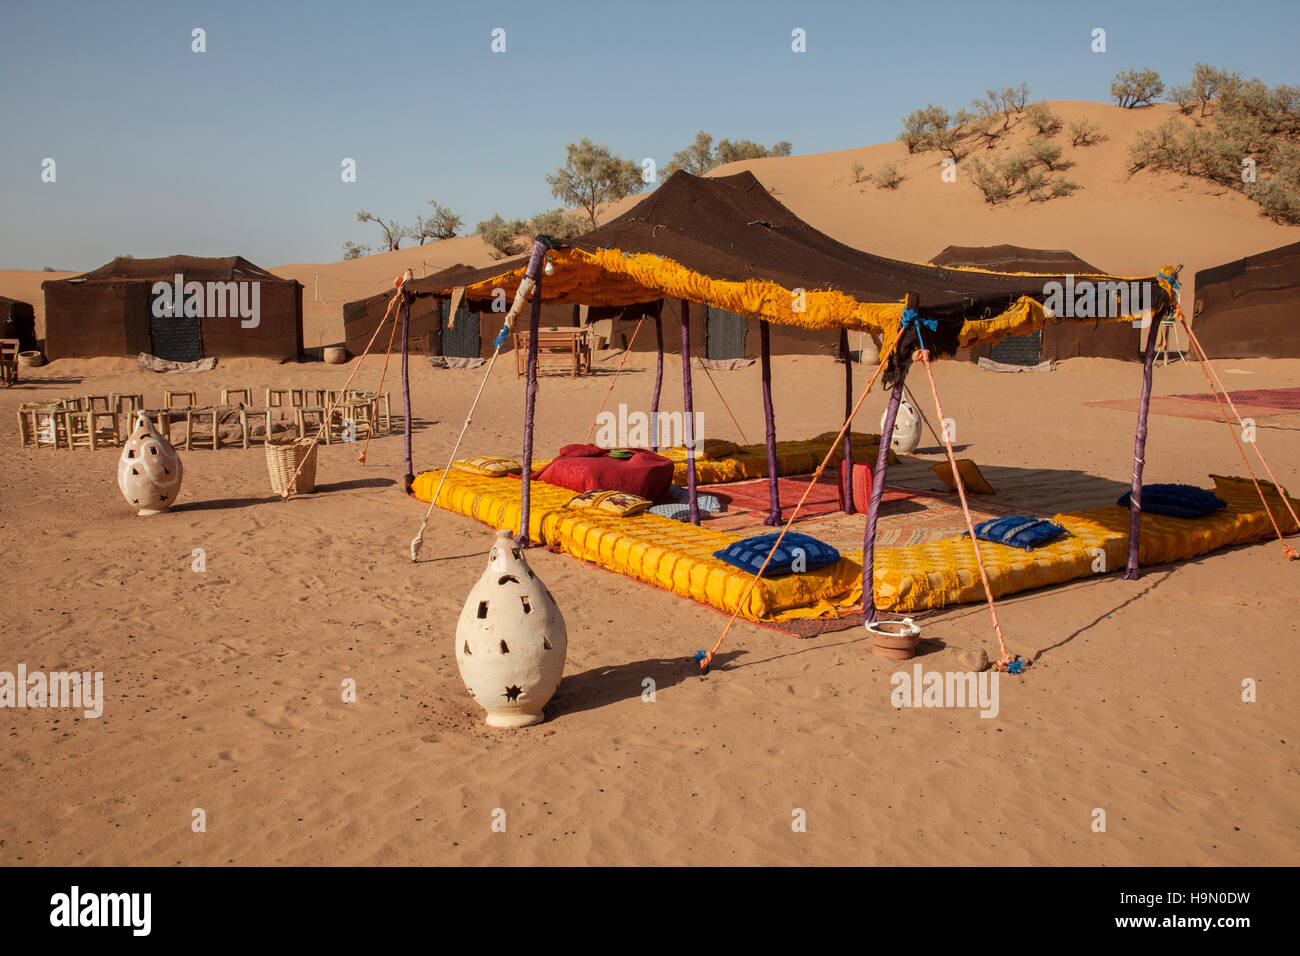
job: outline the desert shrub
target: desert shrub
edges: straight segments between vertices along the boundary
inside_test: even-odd
[[[897,165],[892,163],[880,166],[867,177],[879,188],[895,189],[904,178],[898,170]]]
[[[348,240],[344,245],[343,260],[354,260],[368,255],[371,251],[369,247]]]
[[[1088,146],[1100,141],[1103,137],[1100,126],[1085,117],[1081,117],[1070,124],[1070,132],[1073,146]]]
[[[1278,179],[1271,179],[1266,181],[1245,184],[1245,194],[1259,205],[1262,213],[1277,222],[1283,224],[1300,224],[1300,191],[1289,188]]]
[[[494,258],[503,258],[521,251],[516,238],[525,231],[525,224],[520,220],[504,220],[498,212],[491,219],[477,223],[476,233],[495,250]]]
[[[1055,169],[1060,162],[1063,152],[1063,148],[1044,137],[1038,137],[1027,144],[1029,158],[1033,161],[1041,164],[1050,170]]]
[[[862,181],[865,168],[863,164],[855,162],[851,165],[851,169],[853,176],[853,182],[858,183]]]
[[[1062,124],[1060,117],[1055,114],[1045,102],[1039,102],[1027,106],[1024,111],[1025,120],[1043,136],[1050,136],[1060,131]]]
[[[1134,108],[1150,104],[1164,92],[1164,85],[1155,71],[1149,69],[1120,71],[1110,85],[1110,94],[1117,104],[1124,108]]]
[[[521,231],[532,241],[539,235],[547,235],[562,239],[571,239],[583,235],[589,228],[587,223],[579,216],[567,213],[559,208],[539,213],[530,218]]]
[[[1051,194],[1052,198],[1059,198],[1067,196],[1071,194],[1080,188],[1076,182],[1067,178],[1057,178],[1051,184]]]

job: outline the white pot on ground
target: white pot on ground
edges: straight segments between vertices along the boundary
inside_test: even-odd
[[[563,616],[546,586],[534,574],[508,530],[498,530],[485,572],[469,593],[456,629],[456,658],[463,681],[472,696],[487,712],[486,723],[496,727],[522,727],[544,721],[543,710],[562,678],[567,651],[567,632]]]
[[[137,418],[136,428],[126,442],[118,462],[118,485],[128,503],[139,509],[138,514],[143,516],[156,515],[167,511],[177,499],[183,476],[183,466],[173,446],[157,431],[148,417],[140,413]]]

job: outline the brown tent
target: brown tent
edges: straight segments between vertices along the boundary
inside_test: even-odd
[[[1210,358],[1300,357],[1300,246],[1299,242],[1200,271],[1196,275],[1193,329]]]
[[[1063,321],[1025,335],[1011,336],[997,343],[979,346],[969,351],[972,360],[984,357],[1007,364],[1034,365],[1044,361],[1086,356],[1135,360],[1140,358],[1141,332],[1129,323],[1098,323],[1094,326]],[[930,260],[933,264],[973,268],[1010,273],[1096,275],[1103,271],[1066,250],[1041,250],[1003,244],[993,246],[973,247],[949,246]]]
[[[626,307],[654,300],[683,298],[739,316],[769,319],[775,332],[788,329],[838,333],[842,329],[878,330],[897,321],[905,295],[916,294],[918,311],[939,325],[927,341],[942,354],[952,354],[959,342],[969,346],[1036,323],[1026,301],[1043,302],[1045,280],[1064,280],[1066,272],[1029,276],[966,271],[882,258],[842,244],[803,221],[771,195],[750,172],[706,179],[679,172],[621,216],[572,241],[569,250],[554,253],[555,275],[542,283],[544,303]],[[478,269],[449,270],[409,282],[406,289],[417,297],[448,297],[454,288],[464,288],[468,309],[489,314],[497,288],[511,301],[528,258],[521,257]],[[1163,308],[1164,291],[1155,289],[1155,307]],[[1094,322],[1080,323],[1084,334],[1091,334]],[[368,324],[377,305],[364,306]]]
[[[0,338],[15,338],[19,340],[20,351],[37,350],[38,344],[35,329],[35,316],[33,306],[29,303],[0,296]]]
[[[191,361],[208,356],[226,357],[249,356],[295,360],[302,351],[302,285],[274,275],[240,257],[206,258],[180,255],[151,259],[119,258],[82,276],[43,282],[46,307],[46,358],[134,356],[142,352],[175,361]],[[180,307],[175,309],[173,289],[179,275],[183,284]],[[194,290],[189,283],[200,283],[203,291]]]

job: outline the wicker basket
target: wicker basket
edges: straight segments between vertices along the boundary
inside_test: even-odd
[[[306,494],[314,492],[317,460],[316,443],[311,439],[296,439],[288,442],[275,442],[268,440],[266,444],[266,459],[273,492],[283,495],[287,486],[290,494]],[[302,468],[293,484],[288,485],[301,464]]]

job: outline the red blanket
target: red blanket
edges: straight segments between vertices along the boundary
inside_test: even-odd
[[[644,449],[629,449],[632,457],[626,459],[610,458],[607,450],[595,445],[572,444],[561,448],[559,456],[533,476],[539,480],[580,492],[607,490],[621,491],[657,501],[674,476],[672,460]]]

